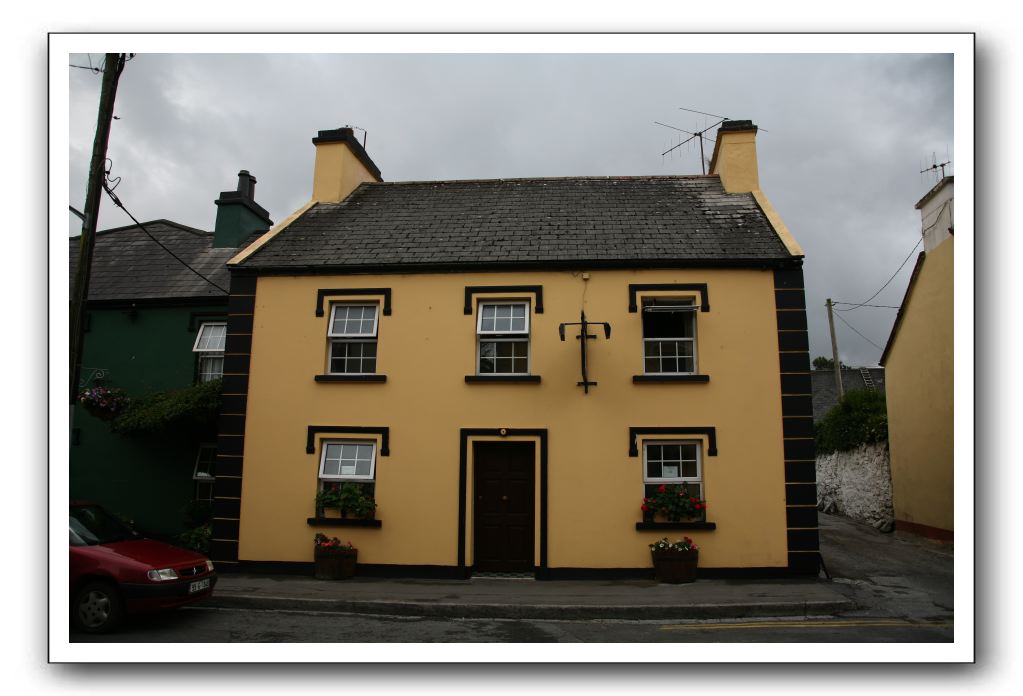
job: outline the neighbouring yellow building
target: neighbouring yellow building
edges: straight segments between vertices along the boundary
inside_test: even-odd
[[[312,200],[228,263],[232,274],[211,554],[220,569],[310,570],[315,532],[351,540],[359,550],[359,574],[461,578],[483,573],[523,573],[540,579],[647,576],[651,571],[650,541],[689,535],[701,546],[701,574],[817,574],[819,560],[810,378],[802,268],[803,253],[758,187],[755,127],[750,121],[727,121],[719,128],[710,175],[383,182],[378,169],[348,127],[317,135]],[[682,484],[706,509],[677,522],[643,514],[643,499]],[[339,517],[316,497],[346,489],[376,502],[375,512]]]
[[[954,460],[953,449],[954,403],[954,295],[953,291],[954,251],[953,221],[954,183],[952,176],[946,176],[916,204],[922,215],[924,251],[920,253],[888,342],[880,362],[885,367],[893,502],[896,528],[940,539],[952,540],[954,529]]]

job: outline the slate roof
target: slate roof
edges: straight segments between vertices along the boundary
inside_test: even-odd
[[[242,268],[316,271],[320,269],[371,270],[422,268],[540,267],[577,262],[584,265],[639,267],[681,261],[712,265],[770,262],[792,258],[750,193],[725,193],[718,176],[647,176],[643,177],[585,177],[378,183],[363,183],[341,203],[317,203],[240,264]]]
[[[97,232],[88,295],[89,301],[223,297],[227,294],[190,271],[134,225]],[[211,248],[213,233],[193,228],[166,220],[156,220],[142,223],[154,237],[197,271],[224,289],[229,288],[230,278],[225,262],[238,252],[237,248]],[[71,287],[73,291],[80,237],[69,237]],[[260,236],[254,234],[244,245]]]
[[[831,409],[838,405],[837,387],[833,368],[824,370],[811,370],[813,418],[815,423],[825,416]],[[853,390],[867,388],[864,381],[860,368],[845,368],[841,370],[843,388],[846,393]],[[881,367],[863,368],[869,372],[872,381],[876,390],[885,394],[885,369]]]

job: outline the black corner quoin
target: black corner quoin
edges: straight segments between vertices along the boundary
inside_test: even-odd
[[[392,309],[391,299],[392,293],[391,288],[334,288],[332,289],[317,289],[317,295],[315,315],[318,317],[324,316],[325,312],[324,307],[324,299],[327,297],[349,297],[372,296],[383,296],[384,300],[382,313],[386,316],[391,315]]]
[[[337,434],[341,435],[356,434],[375,434],[381,436],[380,456],[389,456],[389,427],[331,425],[327,426],[321,426],[309,425],[307,429],[306,454],[311,454],[315,452],[315,435],[320,434]]]
[[[705,435],[708,439],[708,456],[717,456],[716,428],[712,426],[700,426],[696,427],[629,427],[629,457],[637,457],[639,454],[637,440],[639,435]]]
[[[698,291],[700,295],[700,312],[710,312],[708,288],[707,283],[663,283],[661,284],[629,284],[628,288],[629,294],[629,305],[628,309],[629,313],[636,313],[638,310],[637,296],[639,292],[650,291]]]
[[[519,293],[529,293],[535,296],[534,310],[538,314],[543,313],[543,289],[542,285],[505,285],[503,286],[466,286],[464,298],[464,315],[470,315],[473,313],[472,302],[473,295],[482,294]]]

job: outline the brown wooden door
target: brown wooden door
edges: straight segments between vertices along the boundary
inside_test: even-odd
[[[488,572],[534,572],[534,442],[479,442],[474,444],[474,566],[476,570]]]

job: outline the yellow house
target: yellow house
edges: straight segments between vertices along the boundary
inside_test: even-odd
[[[954,179],[947,175],[916,204],[922,215],[924,251],[919,255],[902,304],[880,362],[885,367],[893,502],[896,528],[944,540],[952,540],[954,531],[953,448],[954,404],[954,343],[953,292],[954,248],[953,225]]]
[[[312,200],[228,263],[232,276],[211,554],[220,568],[309,571],[316,532],[351,540],[359,550],[359,574],[462,578],[485,572],[524,573],[540,579],[647,576],[651,571],[649,542],[689,535],[701,546],[700,572],[706,576],[816,574],[819,560],[809,367],[801,251],[758,186],[755,127],[749,120],[721,125],[709,175],[386,182],[350,128],[319,132],[316,153]],[[707,507],[679,521],[643,515],[644,498],[680,486]],[[349,483],[376,502],[375,514],[344,517],[316,505],[317,494]]]

